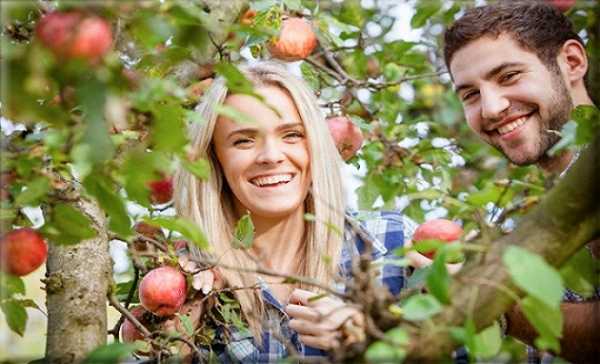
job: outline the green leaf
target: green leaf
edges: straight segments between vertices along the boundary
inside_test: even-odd
[[[406,320],[415,321],[420,321],[428,319],[440,312],[442,307],[437,299],[433,295],[427,294],[420,294],[409,297],[402,305],[403,316]]]
[[[592,141],[595,136],[600,132],[600,110],[592,105],[579,105],[573,110],[572,115],[573,120],[577,123],[577,126],[575,142],[578,145],[584,145]]]
[[[575,141],[577,132],[577,123],[571,120],[566,123],[562,126],[561,133],[561,139],[554,145],[548,150],[548,155],[553,156],[559,152],[575,145]]]
[[[85,123],[84,133],[79,143],[89,146],[87,157],[89,158],[88,162],[93,165],[109,160],[113,157],[114,151],[114,146],[109,135],[109,128],[104,118],[104,109],[106,101],[107,89],[105,85],[94,79],[90,80],[88,79],[78,85],[76,91],[77,97],[81,105],[81,109],[83,113],[83,119]]]
[[[235,227],[233,244],[234,248],[240,248],[247,249],[251,248],[254,238],[254,231],[255,229],[251,218],[249,214],[244,214],[238,221]]]
[[[544,350],[550,349],[558,352],[560,349],[558,338],[562,337],[563,316],[560,307],[552,307],[532,296],[527,296],[521,302],[521,309],[528,320],[540,335],[535,341],[536,345],[539,349]]]
[[[48,235],[53,242],[66,245],[75,244],[83,240],[92,238],[96,236],[96,232],[92,227],[92,221],[77,209],[67,204],[57,204],[53,209],[50,223],[44,226],[44,233]]]
[[[26,290],[25,285],[23,281],[20,277],[11,275],[0,271],[0,298],[7,298],[12,296],[16,294],[25,294]]]
[[[39,176],[34,179],[26,185],[25,189],[16,196],[15,200],[15,204],[19,206],[34,205],[38,205],[41,199],[46,196],[46,195],[50,189],[50,183],[47,177],[43,176]]]
[[[194,223],[184,218],[166,217],[156,217],[152,218],[144,218],[146,222],[156,226],[159,226],[172,231],[176,231],[182,234],[187,239],[193,242],[199,249],[204,250],[209,248],[208,241],[203,231]]]
[[[262,96],[255,93],[253,84],[248,80],[236,66],[230,63],[226,62],[222,62],[214,66],[217,73],[225,78],[227,87],[230,93],[238,93],[252,95],[262,100]]]
[[[147,152],[141,147],[130,150],[125,157],[125,161],[120,169],[121,174],[124,176],[125,181],[124,185],[128,198],[144,206],[150,206],[149,199],[150,192],[148,188],[148,183],[161,177],[156,171],[168,164],[168,161],[161,157],[161,154],[154,152]]]
[[[503,262],[507,267],[510,275],[515,284],[524,291],[550,307],[554,308],[558,307],[562,299],[564,288],[560,274],[539,256],[517,246],[510,246],[506,250],[503,256]]]
[[[16,301],[12,300],[7,300],[0,303],[0,308],[4,314],[8,325],[11,330],[16,333],[20,336],[23,336],[25,329],[28,317],[27,313],[25,309],[21,304]]]
[[[211,169],[208,160],[201,158],[195,161],[191,162],[185,158],[181,158],[180,161],[183,167],[188,171],[197,177],[201,179],[206,181],[210,176]]]
[[[190,316],[179,314],[178,315],[180,320],[188,336],[192,336],[194,332],[192,323],[189,317]]]
[[[182,152],[188,141],[186,135],[186,127],[184,123],[186,112],[182,106],[174,103],[155,103],[152,108],[152,112],[154,117],[151,126],[151,136],[152,144],[157,151],[173,152],[175,153]]]
[[[412,28],[415,29],[424,26],[428,19],[438,12],[441,8],[441,3],[437,0],[429,0],[418,3],[420,4],[417,7],[416,11],[412,18],[410,23]]]
[[[600,261],[594,258],[588,249],[580,249],[577,253],[568,260],[561,268],[560,273],[565,283],[566,287],[576,292],[585,298],[591,297],[594,293],[594,287],[600,286],[600,275],[596,272],[600,272]]]
[[[366,360],[370,363],[402,363],[406,355],[406,351],[402,349],[392,346],[385,342],[381,341],[377,341],[371,344],[370,344],[365,353]]]
[[[446,257],[446,249],[439,249],[437,252],[428,275],[426,278],[426,285],[429,292],[440,302],[444,304],[450,304],[449,289],[450,279],[449,274],[445,265]]]
[[[114,232],[124,237],[131,235],[131,222],[126,210],[124,201],[115,191],[117,187],[108,177],[100,173],[92,173],[83,181],[83,185],[88,193],[95,197],[102,208],[109,215],[109,228]]]
[[[136,348],[136,344],[115,343],[111,343],[99,347],[94,350],[87,356],[83,362],[83,364],[111,363],[116,363],[120,362],[120,360],[133,353]]]
[[[491,358],[498,354],[501,348],[502,340],[500,328],[497,322],[493,322],[495,323],[477,334],[474,338],[475,346],[475,350],[472,354],[479,359],[486,359]]]

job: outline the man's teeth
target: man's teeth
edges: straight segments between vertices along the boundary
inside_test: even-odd
[[[508,124],[502,126],[497,129],[500,134],[505,134],[513,130],[522,125],[526,122],[527,117],[525,116],[524,116]]]
[[[262,177],[258,177],[251,180],[251,184],[252,183],[260,187],[268,185],[272,185],[280,183],[286,183],[292,180],[292,174],[281,174],[279,175],[275,175]]]

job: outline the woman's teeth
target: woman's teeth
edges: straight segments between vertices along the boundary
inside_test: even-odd
[[[292,174],[279,174],[281,175],[276,175],[260,177],[255,178],[250,181],[253,184],[257,186],[261,187],[278,184],[281,183],[286,183],[292,180]]]

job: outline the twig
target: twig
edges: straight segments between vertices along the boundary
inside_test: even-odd
[[[146,338],[152,336],[151,332],[142,324],[138,320],[133,314],[120,304],[120,303],[114,294],[115,293],[109,292],[108,299],[110,304],[129,320],[142,334]]]

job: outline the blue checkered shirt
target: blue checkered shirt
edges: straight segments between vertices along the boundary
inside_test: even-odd
[[[230,338],[226,344],[212,346],[213,355],[217,356],[216,360],[221,363],[271,363],[280,361],[294,351],[301,356],[308,357],[327,356],[326,352],[303,344],[299,339],[299,335],[289,327],[289,318],[284,311],[284,305],[277,300],[266,282],[262,282],[260,287],[265,304],[265,318],[263,322],[262,345],[257,344],[252,335],[247,331],[240,331],[233,327],[229,329]],[[371,212],[350,214],[359,222],[361,227],[373,240],[372,255],[373,262],[379,271],[378,279],[396,296],[405,285],[405,273],[404,268],[394,264],[390,264],[389,260],[397,258],[394,254],[394,250],[403,246],[405,240],[410,238],[415,227],[415,223],[397,212]],[[341,281],[351,279],[352,258],[365,250],[365,243],[346,223],[340,261]],[[343,292],[345,286],[342,282],[335,287]],[[287,350],[291,346],[294,350]]]

